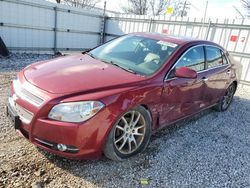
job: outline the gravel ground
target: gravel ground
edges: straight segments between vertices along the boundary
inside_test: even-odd
[[[94,187],[203,187],[250,187],[250,89],[239,88],[234,99],[233,103],[227,112],[219,113],[211,110],[207,110],[190,119],[181,122],[166,128],[157,133],[153,136],[149,146],[145,152],[123,162],[116,162],[103,158],[98,161],[71,161],[45,152],[38,149],[23,138],[18,136],[15,132],[11,124],[5,115],[5,105],[7,100],[9,87],[12,79],[16,75],[16,71],[33,62],[43,59],[48,59],[52,57],[47,55],[30,55],[26,54],[22,55],[12,54],[10,59],[0,58],[0,187]],[[148,181],[148,185],[141,185],[140,181],[143,177]]]
[[[9,57],[8,58],[4,58],[0,56],[0,72],[13,71],[18,71],[28,65],[34,62],[41,61],[41,60],[45,60],[49,59],[53,57],[52,55],[28,54],[25,53],[21,54],[17,54],[11,53]]]

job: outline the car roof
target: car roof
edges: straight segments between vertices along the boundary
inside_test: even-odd
[[[180,45],[184,45],[185,44],[194,42],[202,44],[208,44],[212,45],[219,46],[218,44],[208,41],[204,40],[200,40],[195,38],[183,36],[179,36],[171,35],[156,33],[138,32],[136,33],[132,33],[129,35],[143,36],[141,37],[149,38],[153,39],[160,40],[173,43]]]

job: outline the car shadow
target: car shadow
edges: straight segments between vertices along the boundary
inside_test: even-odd
[[[147,149],[143,152],[131,158],[121,162],[112,161],[104,157],[97,161],[80,161],[70,160],[51,154],[39,149],[39,150],[50,162],[55,164],[56,166],[85,181],[101,186],[107,185],[111,186],[113,181],[115,186],[124,187],[136,187],[140,186],[140,179],[145,177],[150,178],[148,171],[156,165],[154,161],[163,156],[171,161],[173,158],[173,154],[171,150],[173,150],[175,157],[182,157],[181,153],[189,148],[191,144],[196,147],[201,144],[202,140],[206,145],[206,138],[218,140],[223,139],[228,139],[234,135],[223,133],[222,129],[227,127],[223,124],[224,120],[233,119],[237,122],[242,121],[242,117],[237,108],[241,107],[241,113],[250,109],[250,101],[246,99],[236,96],[230,108],[225,112],[217,112],[210,109],[204,111],[197,114],[191,118],[186,119],[165,128],[153,135],[150,143]],[[178,150],[172,148],[171,144],[178,146]],[[216,136],[212,135],[216,132]],[[193,141],[189,141],[191,137]],[[174,164],[173,162],[168,165]],[[230,127],[231,129],[236,127]]]

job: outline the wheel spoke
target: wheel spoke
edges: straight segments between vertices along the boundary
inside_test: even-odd
[[[128,126],[128,123],[124,116],[123,115],[122,119],[126,126],[127,124]]]
[[[129,126],[130,125],[134,125],[133,124],[135,113],[135,111],[132,111],[130,122]]]
[[[228,97],[224,96],[223,104],[225,108],[228,102]]]
[[[128,138],[126,137],[124,137],[122,145],[119,147],[119,150],[121,150],[124,146],[126,143]]]
[[[143,136],[145,134],[137,132],[135,133],[133,133],[133,135],[138,136]]]
[[[134,127],[138,122],[140,118],[141,114],[139,113],[134,123],[133,124]]]
[[[132,142],[134,142],[136,149],[137,147],[138,146],[135,138],[133,134]]]
[[[132,150],[132,145],[130,139],[128,142],[129,150],[130,153]]]
[[[121,137],[116,140],[115,139],[115,143],[117,143],[121,141],[123,139],[124,139],[125,136],[123,134]]]
[[[117,128],[123,131],[124,133],[124,128],[117,124],[116,127]]]
[[[232,85],[229,90],[229,92],[231,95],[234,91],[234,89]]]
[[[231,85],[231,87],[230,85],[226,92],[222,102],[222,107],[225,109],[229,106],[233,98],[234,93],[235,89],[234,86]]]
[[[230,96],[226,95],[228,96],[224,96],[225,101],[226,101],[230,100]]]
[[[137,127],[134,128],[135,133],[134,131],[133,135],[136,136],[143,136],[144,134],[145,133],[141,133],[140,134],[139,129],[145,128],[145,127],[144,123],[143,125],[141,125]]]
[[[140,129],[145,127],[145,125],[140,125],[140,126],[133,128],[138,131]]]

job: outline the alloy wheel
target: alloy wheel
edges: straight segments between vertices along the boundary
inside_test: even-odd
[[[234,85],[230,85],[225,94],[223,97],[222,106],[223,109],[227,109],[231,102],[232,101],[235,90],[235,86]]]
[[[141,145],[144,139],[146,131],[146,122],[143,116],[140,112],[136,111],[133,110],[128,112],[122,116],[118,122],[115,127],[114,138],[114,144],[116,148],[120,153],[125,154],[130,154],[137,150]]]

